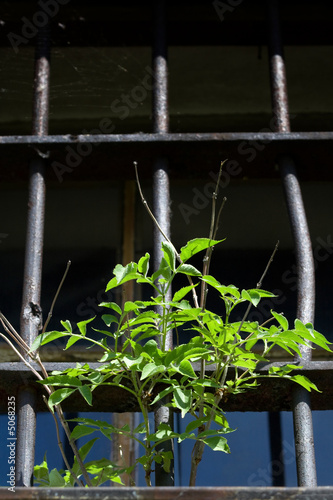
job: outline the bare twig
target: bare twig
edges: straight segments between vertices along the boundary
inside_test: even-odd
[[[51,318],[53,313],[54,306],[55,304],[61,289],[66,277],[69,270],[70,264],[71,266],[71,262],[70,259],[67,263],[66,269],[64,273],[62,278],[55,295],[51,305],[51,307],[44,325],[43,328],[42,333],[45,333],[46,329]]]
[[[10,346],[20,359],[31,371],[35,375],[37,379],[42,381],[48,378],[48,374],[44,366],[39,357],[38,353],[32,353],[27,345],[1,312],[0,320],[6,331],[18,344],[32,360],[37,362],[41,369],[43,376],[38,373],[35,369],[24,357],[8,338],[4,334],[0,333],[0,335]],[[59,419],[69,441],[71,447],[81,469],[83,475],[88,486],[92,486],[89,476],[83,463],[75,442],[71,437],[71,433],[69,429],[67,421],[66,421],[60,404],[55,406]],[[52,387],[44,384],[45,389],[50,396],[54,391]],[[59,445],[60,439],[58,443],[61,453],[63,454],[63,449],[62,444]],[[53,414],[48,404],[47,405],[51,412]],[[55,299],[53,303],[54,306]]]
[[[263,280],[265,277],[271,264],[278,249],[279,244],[278,240],[269,260],[263,273],[256,286],[256,289],[260,289],[262,285]],[[252,303],[250,302],[242,319],[238,329],[237,334],[239,334],[252,306]]]
[[[2,324],[5,330],[19,345],[22,349],[23,350],[27,353],[29,352],[29,347],[26,343],[22,338],[4,315],[0,312],[0,321]]]
[[[160,226],[143,195],[139,178],[137,166],[137,161],[133,161],[134,165],[136,176],[137,183],[141,199],[143,204],[148,212],[154,223],[162,235],[165,239],[172,247],[175,253],[177,260],[182,264],[183,262],[179,254],[174,246],[170,240],[164,232]],[[198,299],[193,283],[191,276],[187,275],[188,280],[190,284],[193,288],[192,289],[192,295],[195,307],[199,308],[199,303]]]
[[[79,486],[84,487],[84,484],[80,481],[75,473],[70,466],[63,448],[62,442],[60,437],[59,426],[56,417],[54,413],[51,409],[48,403],[47,399],[43,394],[43,399],[54,420],[56,429],[57,439],[57,443],[63,458],[65,464],[68,470],[78,485]]]
[[[11,348],[17,355],[21,360],[32,372],[39,380],[43,380],[43,378],[29,363],[16,348],[12,343],[4,334],[0,333],[0,337],[1,337],[9,344]]]

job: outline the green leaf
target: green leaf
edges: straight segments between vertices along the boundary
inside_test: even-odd
[[[113,315],[107,314],[105,314],[101,317],[106,326],[108,326],[108,327],[113,323],[119,324],[118,323],[118,319]],[[109,336],[110,334],[110,332],[100,332],[103,333],[107,333]],[[96,331],[99,331],[95,329],[93,329]]]
[[[106,307],[112,309],[118,313],[120,316],[122,313],[122,311],[118,304],[117,304],[113,302],[103,302],[98,305],[101,307]]]
[[[60,375],[51,375],[45,379],[39,382],[46,385],[55,386],[71,386],[78,387],[82,385],[82,382],[76,377],[71,377],[73,376],[58,374]]]
[[[49,481],[50,487],[64,487],[65,485],[65,481],[64,479],[56,469],[51,470],[51,471],[49,475]]]
[[[325,336],[315,330],[314,329],[311,323],[304,325],[300,320],[296,319],[295,322],[295,331],[297,334],[330,352],[332,352],[330,348],[326,345],[329,343]]]
[[[216,451],[221,451],[226,453],[230,453],[230,449],[225,438],[221,436],[213,436],[215,437],[210,437],[203,439],[203,442],[213,450]]]
[[[190,258],[194,255],[203,250],[204,250],[224,241],[224,239],[220,240],[212,240],[208,238],[197,238],[189,241],[185,246],[181,248],[180,257],[184,263]]]
[[[85,460],[93,445],[98,439],[99,438],[94,438],[86,443],[79,449],[79,453],[81,457],[82,461],[84,461]],[[73,470],[74,472],[77,476],[82,475],[82,472],[77,460],[76,456],[74,459]]]
[[[34,352],[36,350],[41,346],[46,344],[58,338],[68,336],[68,333],[64,332],[54,331],[50,331],[52,332],[48,332],[38,335],[32,344],[30,351],[30,352]]]
[[[54,406],[60,403],[65,399],[69,397],[76,389],[70,388],[61,388],[52,393],[49,398],[48,403],[51,409],[53,410],[53,406]]]
[[[178,302],[190,292],[194,287],[198,285],[198,282],[197,284],[190,286],[184,287],[178,290],[174,295],[172,299],[172,302]]]
[[[174,388],[174,393],[173,391],[174,399],[174,403],[177,408],[181,410],[182,419],[184,417],[186,413],[190,410],[192,401],[192,392],[193,391],[182,388],[184,387],[179,387],[179,386]]]
[[[133,311],[137,311],[139,307],[137,302],[127,301],[124,305],[124,313],[127,313]],[[140,307],[144,307],[146,306],[142,306]]]
[[[273,293],[262,289],[257,288],[253,289],[247,290],[250,294],[250,292],[256,292],[257,295],[258,293],[261,298],[270,297],[277,297],[277,295]]]
[[[248,301],[250,302],[256,307],[260,301],[260,297],[261,299],[259,292],[255,289],[251,290],[242,290],[242,291],[241,295],[243,299]]]
[[[163,468],[166,473],[170,473],[170,470],[171,462],[173,459],[173,452],[171,451],[162,451],[160,452],[163,459]]]
[[[85,460],[92,447],[94,444],[99,438],[93,438],[93,439],[84,444],[79,450],[79,454],[80,454],[82,460]],[[76,462],[76,458],[75,456],[75,460]]]
[[[140,380],[144,380],[145,378],[150,377],[158,373],[161,373],[165,371],[166,369],[166,367],[162,365],[157,365],[154,363],[147,363],[149,364],[145,365],[142,371],[142,372]]]
[[[294,375],[296,376],[291,376],[291,379],[295,382],[302,386],[307,390],[310,392],[312,388],[318,392],[321,392],[313,382],[312,382],[306,377],[302,375]]]
[[[92,393],[90,388],[88,385],[84,385],[78,388],[78,389],[80,393],[89,405],[92,406]]]
[[[107,284],[106,291],[107,291],[128,281],[141,277],[142,275],[137,272],[137,263],[131,262],[124,267],[120,263],[114,268],[113,273],[116,276]]]
[[[173,392],[173,386],[170,386],[165,389],[157,394],[157,395],[154,399],[151,404],[153,405],[154,404],[165,397],[172,392]]]
[[[64,350],[66,350],[78,341],[81,340],[82,340],[82,336],[74,334],[72,335],[71,335],[68,341]]]
[[[167,241],[163,242],[162,243],[162,250],[166,261],[173,272],[175,271],[175,265],[176,257],[175,250],[172,244]]]
[[[46,458],[46,454],[45,453],[43,461],[41,464],[37,465],[34,466],[34,484],[37,486],[49,486],[49,472]]]
[[[194,266],[187,264],[182,264],[176,269],[176,273],[180,273],[193,276],[201,276],[201,272],[194,267]]]
[[[186,433],[190,433],[199,427],[207,423],[210,419],[209,415],[205,417],[196,419],[190,422],[186,427],[185,431]]]
[[[144,257],[141,257],[138,263],[138,271],[143,274],[144,277],[146,277],[149,269],[149,263],[150,257],[149,253],[146,253]]]
[[[77,424],[79,425],[76,425],[71,434],[71,439],[72,437],[75,441],[76,440],[80,438],[91,434],[97,430],[98,429],[92,429],[94,428],[81,424]]]
[[[238,299],[240,298],[240,294],[238,290],[238,288],[233,285],[229,285],[227,286],[223,285],[212,276],[210,275],[206,275],[201,277],[201,279],[220,292],[222,296],[229,295],[230,295]]]
[[[284,330],[288,330],[289,328],[289,324],[287,319],[281,314],[277,313],[272,310],[271,309],[271,313],[278,322],[282,327]]]
[[[153,273],[152,277],[152,281],[154,281],[160,277],[161,275],[165,280],[169,281],[171,279],[173,272],[165,258],[163,257],[161,260],[159,268],[156,272]]]
[[[71,324],[69,320],[65,320],[67,321],[60,321],[63,327],[70,333],[72,333],[72,328]]]
[[[79,330],[83,337],[84,336],[86,335],[86,325],[94,320],[96,316],[95,316],[91,318],[80,322],[78,323],[77,324]]]
[[[183,359],[185,360],[182,360],[179,366],[177,371],[182,374],[187,376],[188,377],[193,378],[197,378],[197,377],[195,373],[189,360],[187,359]]]

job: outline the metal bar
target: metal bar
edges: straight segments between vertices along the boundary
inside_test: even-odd
[[[136,187],[134,181],[126,181],[124,186],[123,203],[123,231],[122,254],[122,261],[124,266],[135,259],[135,199]],[[124,464],[132,467],[135,463],[135,446],[136,444],[134,440],[125,435],[115,433],[112,440],[111,460],[120,466]],[[120,428],[127,425],[133,430],[135,427],[135,413],[126,412],[120,413],[112,411],[112,422],[115,427]],[[133,281],[127,281],[122,287],[122,308],[126,302],[135,300],[134,295],[134,285]],[[122,474],[121,478],[124,485],[127,486],[137,482],[137,472],[135,468],[131,474]],[[117,484],[111,482],[111,487]]]
[[[292,159],[285,154],[278,161],[280,169],[295,246],[298,272],[298,293],[297,316],[303,322],[313,322],[314,317],[315,289],[314,266],[311,243],[301,191],[295,166]],[[268,0],[268,12],[270,37],[269,42],[271,85],[274,117],[276,121],[275,126],[277,132],[290,132],[290,128],[286,74],[280,31],[278,4],[278,0]],[[295,441],[298,482],[300,486],[313,486],[317,485],[312,419],[309,393],[300,386],[293,389],[293,408]],[[307,361],[311,359],[311,349],[302,346],[301,350],[303,358]]]
[[[327,486],[316,488],[302,488],[242,487],[198,487],[194,488],[186,487],[174,487],[171,492],[169,487],[152,488],[138,487],[114,487],[110,492],[110,488],[104,486],[96,488],[28,488],[15,488],[15,500],[59,500],[60,497],[63,500],[101,500],[105,498],[112,498],[112,500],[152,500],[170,500],[170,498],[180,498],[184,500],[265,500],[269,499],[290,500],[333,500],[333,487]],[[1,488],[0,493],[0,500],[11,500],[13,497],[7,488]]]
[[[274,412],[270,411],[268,414],[269,422],[270,445],[271,457],[271,464],[272,486],[277,487],[285,485],[285,477],[284,462],[282,440],[281,417],[280,412]]]
[[[31,161],[29,175],[29,193],[28,210],[23,292],[21,316],[21,334],[28,345],[32,343],[42,325],[42,315],[40,307],[42,268],[42,258],[44,223],[45,197],[44,162],[43,158],[37,158]],[[35,410],[36,406],[36,395],[34,390],[21,387],[18,391],[17,402],[18,400],[17,453],[16,484],[20,486],[30,486],[32,482],[34,459],[36,424]],[[41,136],[46,135],[48,131],[48,110],[49,88],[50,55],[48,26],[40,28],[37,38],[35,57],[35,68],[33,114],[32,133]]]
[[[197,133],[156,133],[114,134],[105,134],[53,135],[44,136],[32,135],[20,135],[0,136],[0,146],[5,145],[16,145],[43,146],[50,147],[53,145],[76,145],[80,143],[91,143],[97,146],[102,144],[141,143],[149,144],[176,143],[189,143],[214,142],[232,143],[246,141],[252,142],[261,141],[267,144],[272,143],[292,143],[296,141],[305,142],[311,141],[316,142],[326,141],[329,142],[333,141],[333,131],[315,132],[311,131],[307,132],[279,132],[260,131],[258,132],[227,132]],[[42,151],[47,153],[47,149]]]
[[[225,412],[242,411],[267,411],[268,407],[272,411],[290,411],[292,407],[292,391],[293,383],[288,380],[261,378],[260,391],[253,391],[238,395],[230,394],[228,399],[224,404],[223,408]],[[321,392],[312,391],[311,396],[313,410],[333,410],[333,360],[331,361],[311,361],[302,363],[303,367],[302,374],[315,383]],[[42,386],[36,383],[36,378],[24,364],[19,362],[0,363],[0,413],[7,413],[7,395],[12,395],[23,377],[30,384],[37,388],[37,411],[43,412],[47,410],[42,398],[43,390]],[[95,396],[94,411],[111,412],[134,412],[139,410],[136,405],[136,400],[128,397],[128,392],[106,386],[98,389]],[[90,412],[92,408],[88,404],[84,405],[81,395],[76,393],[62,403],[64,411],[85,411]],[[73,366],[73,362],[44,362],[46,369],[49,373],[56,370],[63,371]],[[267,375],[269,368],[273,366],[282,366],[286,362],[276,362],[274,363],[262,363],[258,368],[258,373]],[[92,369],[98,369],[100,364],[89,359],[89,364]],[[196,372],[200,373],[200,363],[194,363],[193,367]],[[234,369],[230,368],[229,373],[231,381],[235,375]],[[215,366],[209,366],[205,372],[209,375]],[[34,364],[34,368],[39,371],[38,365]]]
[[[154,31],[152,59],[154,79],[153,88],[153,132],[159,135],[168,133],[169,129],[168,98],[168,72],[166,30],[166,8],[164,0],[155,0],[153,4],[153,17]],[[153,172],[153,210],[156,218],[165,234],[170,237],[170,194],[169,185],[168,162],[165,157],[157,157],[154,163]],[[172,459],[170,472],[166,472],[163,467],[163,463],[155,465],[155,485],[160,486],[174,486],[174,464]],[[165,405],[166,401],[161,400],[154,413],[155,431],[161,423],[167,423],[173,428],[173,417],[172,410]],[[154,270],[158,269],[161,256],[161,245],[164,238],[154,224]],[[157,447],[158,451],[173,452],[173,444],[170,439]],[[172,331],[166,337],[166,349],[172,349]],[[171,301],[171,290],[166,298]]]

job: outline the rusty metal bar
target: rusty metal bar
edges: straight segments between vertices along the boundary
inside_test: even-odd
[[[333,131],[328,131],[316,132],[318,131],[297,132],[291,131],[286,133],[277,131],[269,131],[265,130],[261,132],[230,132],[190,133],[150,133],[116,134],[87,134],[71,135],[73,134],[40,136],[36,135],[20,135],[0,136],[0,146],[9,145],[45,146],[47,148],[60,145],[76,145],[80,143],[90,143],[96,145],[119,144],[124,143],[126,146],[131,143],[140,144],[155,144],[160,145],[164,143],[174,143],[179,144],[184,143],[188,145],[199,143],[211,143],[218,142],[229,143],[233,145],[244,141],[251,142],[261,141],[268,145],[271,143],[282,143],[291,147],[293,143],[297,142],[304,143],[311,141],[312,145],[316,143],[325,142],[331,143],[333,140]]]
[[[278,160],[295,245],[298,274],[298,292],[297,317],[304,322],[313,322],[314,318],[315,290],[314,265],[310,238],[301,191],[294,162],[289,156],[283,155]],[[269,37],[270,67],[273,109],[275,120],[275,127],[277,132],[290,132],[290,128],[286,74],[280,30],[278,0],[268,0]],[[299,485],[308,487],[317,485],[311,406],[309,393],[304,388],[296,387],[293,391],[293,405],[294,427],[298,481]],[[311,349],[302,346],[301,350],[303,358],[308,362],[311,358]]]
[[[154,79],[153,88],[153,132],[158,135],[167,134],[169,130],[168,95],[168,69],[167,54],[166,31],[166,9],[165,0],[155,0],[153,3],[153,36],[152,59]],[[154,162],[153,173],[153,208],[154,214],[164,232],[169,238],[170,234],[170,196],[168,166],[168,160],[162,156],[158,156]],[[158,486],[174,486],[174,465],[172,460],[170,472],[165,471],[162,463],[155,466],[155,484]],[[165,401],[161,401],[154,413],[155,430],[160,423],[167,423],[173,427],[173,417],[172,410],[165,405]],[[161,256],[161,244],[164,239],[156,226],[154,226],[154,268],[158,269],[159,263]],[[173,451],[173,446],[172,441],[167,441],[158,448],[166,452]],[[172,348],[172,333],[168,333],[166,341],[166,349]],[[167,300],[171,300],[171,290],[168,295]]]
[[[246,411],[288,411],[292,410],[292,389],[294,385],[290,380],[261,378],[260,391],[247,392],[241,395],[234,395],[230,394],[228,400],[224,403],[223,410],[227,412]],[[321,392],[311,391],[311,401],[313,410],[333,410],[333,360],[330,361],[311,361],[302,363],[303,367],[302,374],[315,383]],[[48,411],[42,399],[43,390],[42,386],[36,382],[36,378],[24,364],[19,362],[0,363],[0,413],[7,413],[7,395],[12,395],[22,378],[35,387],[37,392],[37,412],[43,412]],[[128,397],[128,392],[110,388],[107,386],[96,389],[94,401],[94,411],[111,412],[131,412],[140,411],[134,400]],[[88,412],[92,411],[92,407],[84,403],[79,393],[76,393],[62,403],[64,411],[83,411]],[[49,362],[44,362],[47,372],[51,372],[55,370],[64,371],[73,366],[73,362]],[[283,366],[285,362],[263,363],[258,367],[258,373],[267,374],[271,366]],[[100,364],[89,359],[89,364],[93,369],[98,369]],[[193,363],[194,371],[200,372],[200,363]],[[209,366],[206,371],[209,376],[215,366]],[[229,371],[231,381],[235,374],[231,367]],[[38,365],[33,364],[34,368],[40,372]]]
[[[41,287],[45,200],[44,161],[41,157],[31,160],[29,175],[29,192],[28,209],[23,292],[21,316],[21,334],[28,345],[32,343],[42,325],[42,314],[40,306]],[[34,389],[22,387],[18,391],[17,401],[18,405],[17,452],[16,485],[21,486],[31,486],[33,472],[36,426],[36,395]],[[48,25],[39,29],[36,42],[33,114],[32,133],[39,136],[47,135],[48,131],[49,74],[50,70],[50,50]]]
[[[241,487],[198,487],[194,488],[186,487],[174,487],[171,492],[169,487],[154,488],[136,487],[116,487],[111,490],[107,487],[91,488],[25,488],[15,488],[15,500],[59,500],[60,497],[63,500],[102,500],[106,498],[112,498],[112,500],[170,500],[170,498],[180,498],[184,500],[263,500],[271,499],[288,500],[332,500],[333,496],[333,488],[325,486],[317,488],[303,488]],[[1,488],[0,493],[0,500],[11,500],[13,497],[12,493],[6,488]]]

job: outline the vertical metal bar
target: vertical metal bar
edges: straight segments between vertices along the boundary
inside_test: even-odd
[[[44,163],[43,158],[36,158],[30,163],[29,178],[29,191],[26,246],[25,253],[24,281],[21,316],[21,334],[28,345],[32,343],[42,325],[40,304],[42,269],[42,261],[44,222],[45,200]],[[16,479],[16,486],[32,486],[36,427],[35,402],[36,395],[32,389],[21,387],[18,392],[18,422],[17,433],[18,437]],[[49,74],[50,70],[50,55],[48,26],[39,29],[36,45],[32,134],[46,135],[48,131]]]
[[[166,31],[166,12],[164,0],[157,0],[153,2],[153,20],[154,26],[153,55],[153,71],[154,75],[153,98],[153,129],[154,133],[168,133],[169,129],[168,98],[168,69],[167,54]],[[154,161],[153,182],[153,208],[154,214],[165,234],[169,237],[170,233],[170,197],[168,167],[168,162],[166,158],[160,157]],[[172,486],[174,483],[174,467],[172,462],[169,474],[163,468],[163,464],[156,464],[155,471],[155,484],[158,486]],[[155,429],[161,423],[167,423],[173,427],[173,417],[171,409],[164,405],[162,400],[159,406],[155,411]],[[154,268],[157,270],[161,256],[161,245],[163,238],[158,229],[154,226]],[[172,440],[162,444],[160,448],[166,451],[172,451]],[[166,349],[172,348],[172,334],[171,331],[166,340]],[[170,295],[167,299],[172,299]]]
[[[126,181],[124,188],[123,232],[122,261],[124,266],[135,259],[135,200],[136,186],[134,181]],[[112,461],[116,463],[120,466],[125,463],[128,466],[135,464],[135,442],[127,436],[119,434],[115,434],[112,441],[112,452],[111,450]],[[131,429],[135,429],[135,413],[126,412],[124,413],[112,413],[112,419],[113,425],[118,428],[128,425]],[[134,285],[133,281],[128,281],[122,287],[122,308],[125,302],[134,300]],[[121,478],[125,486],[131,486],[133,483],[136,484],[136,472],[134,469],[131,474],[122,474]],[[117,483],[111,483],[111,486],[116,486]]]
[[[272,486],[277,487],[285,485],[285,479],[284,460],[282,442],[281,416],[280,412],[269,412],[268,416],[269,416],[270,445],[271,457],[271,464]]]
[[[311,243],[301,190],[293,160],[287,155],[283,155],[278,159],[295,246],[298,275],[298,290],[297,317],[304,322],[313,322],[314,316],[315,292],[314,264]],[[293,391],[293,408],[295,441],[298,482],[300,486],[312,487],[317,485],[311,406],[309,393],[303,388],[296,386]],[[278,0],[268,0],[269,38],[270,66],[273,112],[276,120],[275,130],[279,132],[289,132],[290,128],[285,65],[283,55],[280,31]],[[311,349],[301,345],[302,358],[307,360],[311,359]]]

